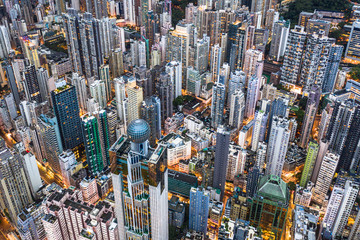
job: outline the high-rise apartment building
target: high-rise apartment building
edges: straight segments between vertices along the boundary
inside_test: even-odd
[[[182,95],[182,63],[177,61],[173,61],[166,64],[165,69],[166,73],[170,76],[171,82],[173,83],[174,87],[174,98],[175,98]]]
[[[324,80],[322,86],[322,92],[323,94],[327,94],[332,92],[334,88],[338,70],[342,56],[343,50],[344,47],[341,45],[337,45],[333,44],[330,49],[330,51],[326,68],[325,73]]]
[[[315,188],[314,188],[312,201],[320,205],[322,205],[330,186],[333,177],[336,170],[339,159],[339,155],[335,154],[331,152],[327,152],[322,161],[317,178],[315,184]]]
[[[130,123],[134,120],[139,119],[140,117],[140,112],[141,104],[143,100],[143,92],[142,88],[136,85],[136,82],[134,78],[132,82],[128,82],[127,88],[128,98],[128,106],[127,113],[128,117],[127,122]]]
[[[261,79],[259,78],[255,75],[253,75],[249,80],[246,97],[245,117],[250,119],[254,117],[256,105],[259,97],[260,83]]]
[[[349,38],[346,49],[345,56],[347,58],[358,61],[360,60],[360,51],[358,47],[360,34],[360,21],[358,20],[357,20],[353,22]]]
[[[299,144],[302,148],[306,148],[308,144],[311,134],[312,136],[312,131],[320,99],[321,91],[320,86],[316,85],[315,85],[311,87],[309,94],[305,111],[300,138],[300,142]]]
[[[272,31],[270,50],[269,55],[272,60],[278,61],[284,56],[287,40],[289,33],[290,26],[290,22],[285,20],[279,20],[274,23]]]
[[[37,101],[35,102],[41,103],[42,102],[42,98],[40,92],[40,88],[36,72],[35,66],[34,65],[30,65],[28,66],[27,66],[24,73],[25,85],[24,84],[25,88],[26,97],[28,101]]]
[[[30,188],[29,181],[26,175],[26,171],[23,164],[20,156],[11,152],[6,148],[0,151],[0,189],[2,193],[1,197],[2,205],[1,204],[2,211],[6,210],[10,217],[11,221],[16,221],[18,216],[25,207],[33,201]]]
[[[260,110],[255,113],[253,131],[251,145],[252,143],[251,150],[255,152],[256,152],[258,147],[259,142],[263,142],[265,138],[266,128],[268,120],[268,114],[265,112],[261,110]]]
[[[101,108],[105,108],[107,103],[107,96],[106,85],[104,81],[102,80],[95,80],[90,86],[90,94],[92,98],[94,98]]]
[[[289,124],[289,120],[285,118],[279,116],[275,116],[272,123],[268,146],[267,147],[267,158],[266,175],[274,175],[279,177],[281,176],[287,150],[290,136]]]
[[[288,36],[285,53],[284,54],[284,58],[283,65],[281,69],[281,80],[280,78],[281,83],[287,84],[294,85],[298,83],[299,75],[301,67],[302,57],[305,46],[306,39],[308,34],[304,31],[304,28],[299,26],[295,26],[295,28],[290,31]]]
[[[245,97],[243,91],[240,89],[238,89],[229,96],[230,100],[230,108],[229,125],[234,128],[239,129],[241,128],[245,114]]]
[[[168,117],[172,117],[173,113],[173,106],[174,94],[173,85],[170,79],[170,75],[163,71],[160,75],[160,80],[159,84],[157,88],[157,92],[160,99],[161,107],[161,113],[162,121],[165,121]]]

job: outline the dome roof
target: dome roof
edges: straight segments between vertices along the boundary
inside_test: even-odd
[[[149,125],[145,120],[141,119],[136,119],[138,120],[133,120],[129,125],[127,130],[127,134],[131,142],[138,143],[142,143],[149,139],[150,135],[150,129]]]

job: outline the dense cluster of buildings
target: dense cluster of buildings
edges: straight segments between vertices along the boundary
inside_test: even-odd
[[[360,84],[348,74],[353,64],[360,64],[360,8],[354,5],[350,16],[334,11],[300,12],[298,23],[294,24],[280,16],[285,7],[274,1],[257,0],[247,1],[203,0],[185,6],[183,19],[179,19],[170,0],[157,1],[107,0],[66,1],[62,0],[22,1],[0,0],[0,208],[2,217],[9,220],[9,238],[29,240],[95,239],[114,240],[220,239],[224,240],[297,239],[360,239],[360,213],[357,202],[360,185]],[[330,33],[344,27],[346,46],[340,44]],[[349,25],[338,24],[346,20]]]

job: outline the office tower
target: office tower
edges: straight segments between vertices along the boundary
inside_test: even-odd
[[[358,20],[357,20],[353,22],[352,26],[351,31],[347,45],[345,54],[345,58],[346,58],[357,61],[360,59],[360,53],[358,45],[358,40],[360,32],[360,21]]]
[[[211,108],[211,125],[212,127],[217,128],[218,126],[223,124],[224,111],[225,107],[225,99],[226,89],[224,84],[218,82],[213,85],[213,90]]]
[[[307,154],[304,167],[299,185],[304,188],[305,188],[308,182],[309,182],[312,175],[312,173],[316,160],[318,154],[319,146],[316,142],[312,141],[310,141],[307,150]]]
[[[20,155],[23,161],[24,168],[26,172],[28,179],[28,184],[33,194],[33,196],[35,196],[37,191],[43,186],[42,182],[37,164],[36,158],[33,154],[29,152],[24,151],[20,153]]]
[[[249,80],[246,98],[246,104],[245,113],[245,117],[250,119],[254,117],[256,105],[259,97],[260,85],[260,83],[261,79],[254,75],[249,79]]]
[[[82,180],[79,185],[80,185],[80,190],[82,194],[83,200],[85,202],[89,204],[95,204],[99,199],[98,189],[97,182],[95,178],[86,178]]]
[[[196,43],[195,42],[194,52],[195,50],[194,57],[194,68],[198,70],[200,74],[204,73],[208,69],[209,57],[210,41],[210,37],[205,35],[204,35],[202,39],[198,39]]]
[[[351,229],[350,236],[349,234],[349,239],[358,239],[360,236],[360,228],[359,230],[360,222],[360,214],[358,210],[358,213],[357,213],[355,221]]]
[[[257,50],[251,49],[250,49],[245,52],[245,58],[244,63],[243,70],[246,76],[246,81],[245,85],[248,86],[248,82],[254,75],[261,80],[263,68],[263,52]]]
[[[123,102],[126,97],[125,83],[123,78],[115,78],[114,81],[115,95],[117,110],[118,118],[120,121],[121,122],[126,122],[124,112]]]
[[[328,60],[326,67],[324,79],[322,87],[322,92],[323,94],[327,94],[332,92],[334,88],[337,74],[342,55],[343,51],[343,46],[341,45],[335,45],[333,44],[330,49]]]
[[[229,125],[234,128],[239,130],[242,126],[245,113],[245,97],[243,92],[241,89],[237,89],[230,97],[230,108]]]
[[[170,76],[170,79],[174,86],[174,98],[178,98],[177,97],[182,95],[182,91],[181,93],[182,87],[182,66],[181,62],[173,61],[166,64],[165,69],[166,73]]]
[[[345,188],[344,195],[335,220],[334,225],[332,229],[333,235],[338,236],[336,237],[342,236],[343,232],[344,229],[348,222],[348,219],[352,210],[354,204],[356,200],[359,190],[359,184],[355,182],[347,180],[345,184]]]
[[[143,100],[143,92],[142,88],[136,85],[136,81],[134,80],[130,82],[128,82],[127,94],[128,92],[128,102],[129,100],[128,107],[128,120],[127,118],[128,123],[132,122],[132,121],[140,118],[140,110],[141,104]]]
[[[226,59],[230,66],[230,71],[232,72],[235,70],[240,70],[243,66],[243,61],[246,49],[246,27],[244,26],[243,25],[241,21],[236,22],[229,25],[228,37],[227,50],[227,54]]]
[[[344,196],[344,192],[345,188],[344,184],[340,184],[336,183],[334,186],[333,190],[332,190],[330,198],[328,202],[328,206],[327,206],[323,221],[323,226],[327,228],[329,230],[331,230],[333,226],[336,219],[337,214],[343,198]]]
[[[256,152],[258,147],[259,142],[263,142],[265,138],[266,128],[268,120],[268,114],[265,112],[261,110],[260,110],[255,113],[253,130],[251,143],[252,145],[251,149],[252,151]]]
[[[313,192],[313,196],[312,200],[316,203],[320,205],[322,205],[330,186],[333,177],[336,170],[339,158],[339,155],[336,154],[328,151],[325,155],[321,163],[321,166],[315,183],[315,187]]]
[[[197,70],[190,66],[190,67],[187,68],[186,85],[186,91],[196,96],[200,96],[201,88],[202,84],[202,80],[198,70]]]
[[[107,164],[105,159],[103,159],[102,152],[102,148],[100,140],[99,131],[100,126],[99,126],[97,118],[93,116],[84,115],[82,118],[82,132],[84,141],[84,145],[86,154],[87,163],[89,167],[89,170],[94,176],[101,172]],[[106,119],[106,112],[102,112],[104,113]]]
[[[156,140],[160,139],[161,135],[161,106],[160,99],[156,96],[150,96],[152,97],[148,97],[142,102],[141,109],[141,118],[148,122],[149,126],[150,126],[151,134],[149,140],[151,146],[155,146],[156,142]]]
[[[106,97],[106,102],[110,101],[111,97],[112,99],[111,89],[111,85],[110,74],[109,65],[107,64],[102,64],[99,69],[99,73],[100,79],[101,80],[103,81],[105,85]]]
[[[300,138],[300,147],[305,148],[307,147],[310,137],[312,134],[312,130],[314,123],[320,99],[321,91],[320,87],[319,85],[315,85],[311,87],[308,98],[304,117],[302,125],[302,128]]]
[[[78,190],[65,189],[67,190],[53,192],[43,203],[43,208],[45,212],[42,222],[45,230],[47,239],[96,239],[99,235],[105,240],[119,240],[118,229],[120,227],[116,221],[114,212],[112,206],[107,201],[101,201],[96,205],[89,205],[83,202],[82,199],[81,192]]]
[[[57,119],[53,114],[49,113],[46,115],[40,115],[38,119],[38,124],[39,134],[43,140],[45,153],[46,153],[46,158],[50,166],[55,172],[60,173],[61,171],[59,164],[58,156],[63,152],[63,148],[59,126]]]
[[[19,105],[20,103],[20,97],[18,87],[16,81],[16,80],[13,69],[11,65],[6,65],[5,70],[6,72],[6,76],[8,80],[10,89],[15,101],[16,105]]]
[[[4,59],[7,58],[11,50],[10,37],[11,36],[8,31],[5,25],[0,25],[0,58]]]
[[[289,125],[289,121],[285,118],[279,116],[275,116],[272,123],[269,141],[267,148],[268,149],[267,154],[267,160],[266,173],[267,175],[271,174],[272,175],[281,176],[287,150],[289,141],[290,134]]]
[[[321,86],[323,84],[329,57],[330,50],[332,46],[335,42],[335,39],[326,37],[322,31],[318,34],[314,34],[308,37],[307,42],[303,56],[301,73],[300,78],[300,84],[304,87],[304,91],[310,91],[311,87],[315,84]]]
[[[330,121],[326,137],[326,139],[330,141],[329,148],[338,154],[341,154],[347,137],[349,131],[349,127],[351,124],[356,109],[355,104],[351,99],[346,101],[336,101]]]
[[[17,109],[16,104],[14,100],[13,95],[12,93],[9,94],[4,97],[4,98],[7,108],[7,109],[9,113],[10,119],[13,120],[18,116],[17,111]]]
[[[305,47],[305,42],[307,37],[307,33],[305,32],[303,27],[295,26],[295,28],[290,31],[288,37],[284,57],[283,65],[281,69],[281,77],[280,79],[281,83],[294,85],[298,83],[298,81],[302,59],[303,52]]]
[[[230,107],[231,100],[231,96],[236,90],[240,89],[243,91],[244,91],[245,85],[245,80],[246,76],[244,72],[240,70],[236,70],[236,71],[230,73],[230,76],[228,84],[227,99],[227,106]]]
[[[105,108],[107,103],[107,99],[106,86],[105,82],[102,80],[95,80],[90,86],[90,94],[92,98],[94,98],[101,108]]]
[[[145,120],[139,119],[130,123],[127,129],[127,135],[122,135],[114,145],[110,149],[110,154],[112,161],[112,175],[115,203],[115,211],[119,227],[119,239],[131,239],[135,238],[147,239],[151,237],[155,239],[168,239],[168,174],[166,158],[166,152],[167,145],[161,144],[153,151],[149,151],[149,146],[148,139],[151,133],[148,123]],[[130,172],[125,169],[132,169]],[[136,218],[138,221],[131,221]]]
[[[206,234],[207,230],[208,217],[209,211],[210,196],[210,192],[209,191],[202,188],[191,188],[190,193],[189,217],[189,229]]]
[[[226,176],[226,171],[228,163],[229,149],[230,134],[223,126],[219,126],[217,130],[216,139],[216,144],[215,159],[214,168],[213,187],[217,189],[220,189],[221,193],[221,199],[222,199],[224,195]]]
[[[223,63],[221,60],[222,54],[222,48],[218,45],[220,44],[216,44],[211,48],[210,63],[210,71],[212,75],[212,79],[215,81],[217,81],[220,67]]]
[[[273,26],[272,33],[270,49],[269,55],[270,59],[274,60],[275,61],[279,61],[284,55],[287,42],[288,34],[289,36],[290,23],[289,21],[281,20],[275,22]]]
[[[171,81],[170,76],[166,72],[162,72],[160,75],[160,80],[159,84],[157,88],[157,92],[160,99],[161,107],[161,113],[162,121],[165,121],[168,117],[172,117],[173,113],[173,106],[174,94],[173,85]]]
[[[110,61],[110,71],[112,78],[119,78],[124,72],[124,65],[123,52],[121,48],[117,48],[113,50],[112,49],[111,53],[109,61]]]
[[[2,211],[6,210],[10,217],[12,221],[17,221],[17,216],[28,204],[32,202],[31,191],[28,180],[26,176],[26,171],[19,155],[11,153],[9,149],[2,149],[0,153],[0,183],[0,189],[2,193],[1,197],[2,205],[1,204]]]
[[[257,191],[257,187],[260,179],[262,175],[261,171],[256,166],[250,169],[248,174],[247,177],[246,192],[248,197],[253,198],[255,195]]]
[[[271,175],[267,175],[260,178],[255,196],[250,200],[251,204],[250,217],[250,225],[256,228],[260,228],[262,233],[262,238],[275,239],[281,239],[282,234],[285,228],[286,218],[287,218],[290,195],[287,185],[280,177]]]
[[[78,103],[77,98],[75,86],[67,85],[66,86],[64,82],[63,85],[59,85],[55,90],[51,92],[51,97],[53,104],[54,109],[54,113],[59,124],[60,133],[62,145],[65,150],[74,148],[80,145],[83,141],[81,131],[81,122]]]
[[[351,169],[358,171],[359,167],[359,159],[360,161],[359,150],[360,150],[358,145],[360,138],[360,133],[358,129],[359,128],[360,120],[360,107],[358,106],[357,106],[354,113],[344,145],[343,149],[340,155],[340,161],[339,159],[338,169],[342,169],[346,171],[348,171]]]
[[[25,88],[26,97],[28,101],[35,101],[39,103],[43,102],[42,101],[41,95],[40,92],[40,88],[39,83],[37,77],[36,70],[34,65],[29,65],[31,66],[27,66],[24,73],[25,85],[24,84]]]

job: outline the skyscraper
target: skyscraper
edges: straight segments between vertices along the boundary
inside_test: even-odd
[[[348,41],[345,54],[345,58],[348,58],[354,60],[359,61],[360,57],[360,52],[358,46],[358,39],[360,35],[360,21],[358,20],[357,20],[353,22],[350,35],[349,37],[349,41]]]
[[[225,105],[225,97],[226,89],[224,84],[218,82],[216,83],[215,83],[213,87],[213,91],[211,107],[211,123],[212,127],[216,128],[220,125],[223,124],[224,111]]]
[[[348,134],[349,130],[355,111],[355,103],[351,99],[346,101],[336,101],[335,104],[330,121],[327,132],[326,139],[329,140],[329,149],[333,151],[338,154],[341,154]]]
[[[161,143],[153,152],[149,150],[149,146],[148,139],[151,133],[148,123],[140,118],[130,123],[127,130],[127,135],[122,135],[114,145],[110,149],[112,176],[114,189],[115,205],[115,211],[119,227],[119,239],[131,239],[135,238],[146,239],[150,238],[159,239],[168,239],[168,174],[166,156],[166,150],[167,146]]]
[[[290,198],[289,190],[286,183],[278,176],[266,175],[260,178],[255,196],[250,200],[251,204],[250,215],[249,217],[250,225],[256,228],[260,228],[262,233],[262,238],[273,239],[281,239],[282,234],[285,228],[286,219],[288,212],[288,206]]]
[[[252,144],[251,150],[255,152],[257,151],[258,145],[259,142],[263,142],[265,137],[267,122],[268,118],[268,114],[261,110],[255,113],[254,124],[253,129],[251,145]]]
[[[312,133],[312,130],[314,123],[320,98],[321,92],[320,86],[316,85],[315,85],[311,87],[311,88],[307,102],[305,113],[303,121],[301,133],[300,138],[300,144],[299,144],[302,148],[306,148],[309,140]]]
[[[298,83],[298,79],[300,71],[303,52],[305,46],[305,42],[307,37],[307,33],[305,32],[303,27],[295,26],[294,30],[291,30],[288,36],[284,58],[283,65],[281,69],[281,77],[280,81],[285,84],[289,84],[293,85]]]
[[[246,76],[244,72],[239,70],[237,70],[235,71],[230,73],[230,76],[228,84],[227,95],[227,105],[229,108],[231,101],[231,96],[236,90],[240,90],[244,91],[245,89],[245,84]]]
[[[18,216],[25,207],[33,201],[32,199],[31,192],[28,180],[26,176],[26,171],[23,166],[22,159],[18,155],[11,152],[7,149],[2,149],[0,152],[0,189],[2,193],[1,197],[2,205],[1,204],[2,211],[6,210],[10,217],[11,221],[16,221]]]
[[[123,102],[126,97],[125,83],[123,78],[115,78],[114,81],[115,95],[117,110],[118,118],[122,123],[126,122],[125,110],[124,109]]]
[[[255,75],[253,75],[249,80],[246,98],[246,102],[245,115],[246,118],[250,118],[250,119],[254,117],[256,105],[259,96],[260,84],[260,79]]]
[[[335,43],[335,39],[326,37],[323,31],[320,31],[321,33],[309,36],[307,42],[303,57],[302,64],[301,74],[300,79],[300,84],[304,87],[304,91],[310,91],[311,87],[315,84],[321,86],[325,80],[326,70],[328,63],[329,55],[331,47]]]
[[[149,140],[151,146],[155,146],[156,142],[156,140],[160,139],[161,135],[161,106],[160,99],[156,96],[152,96],[147,98],[142,102],[141,109],[141,118],[148,122],[149,126],[150,126],[151,134]]]
[[[65,150],[74,148],[78,146],[82,143],[81,124],[79,109],[75,87],[70,85],[66,85],[66,83],[62,83],[64,84],[58,86],[58,88],[51,92],[51,96],[53,104],[54,109],[54,113],[56,117],[59,124],[60,133],[62,145]]]
[[[78,74],[79,73],[74,73],[72,74],[71,83],[74,87],[75,86],[76,91],[79,104],[79,108],[80,107],[82,111],[86,111],[87,109],[86,107],[87,93],[86,79]]]
[[[230,66],[230,71],[232,72],[235,70],[240,70],[243,66],[243,61],[246,49],[246,28],[240,20],[229,25],[228,39],[227,48],[227,54],[226,59]]]
[[[283,166],[288,146],[290,134],[289,125],[289,121],[285,118],[279,116],[275,116],[273,120],[270,135],[269,142],[268,144],[266,174],[269,175],[274,175],[280,177],[282,173]]]
[[[230,108],[229,125],[234,128],[239,129],[240,129],[243,123],[243,121],[245,113],[245,97],[243,92],[240,88],[233,93],[229,96],[231,100],[230,101]]]
[[[275,99],[271,104],[271,108],[270,112],[268,128],[267,133],[267,140],[268,140],[270,135],[272,123],[273,119],[275,116],[288,117],[288,111],[289,99],[284,97],[282,97]]]
[[[245,58],[244,63],[243,70],[246,76],[246,81],[245,85],[248,86],[248,83],[250,80],[254,75],[259,79],[261,79],[263,70],[263,52],[262,52],[258,50],[250,49],[245,52]]]
[[[207,230],[208,217],[209,211],[210,196],[210,192],[202,188],[191,188],[190,193],[189,217],[189,229],[206,234]]]
[[[269,55],[272,60],[279,61],[284,55],[288,36],[290,27],[290,22],[285,20],[279,20],[274,23],[272,31],[272,38],[271,36],[272,41],[271,42]]]
[[[140,110],[141,104],[143,100],[143,92],[142,88],[136,85],[136,83],[135,79],[132,79],[132,81],[129,81],[128,84],[127,92],[128,94],[128,114],[127,112],[128,118],[127,120],[129,124],[132,121],[140,118]]]
[[[204,73],[208,68],[209,59],[210,37],[205,35],[204,34],[202,39],[198,39],[196,43],[195,44],[194,63],[194,68],[198,70],[200,74]]]
[[[316,159],[318,154],[319,146],[316,142],[312,141],[310,141],[307,150],[307,154],[305,163],[301,178],[300,183],[299,185],[304,188],[305,188],[307,184],[310,180],[315,163]]]
[[[107,103],[107,98],[106,85],[104,81],[102,80],[95,80],[90,86],[90,93],[92,98],[94,98],[101,108],[105,108]]]
[[[339,157],[339,155],[329,152],[327,152],[322,161],[318,176],[317,177],[315,184],[315,188],[314,188],[312,201],[320,205],[322,205],[328,191],[338,163]]]
[[[338,184],[336,183],[331,193],[330,200],[329,198],[328,204],[324,217],[323,224],[327,229],[331,230],[336,219],[337,214],[343,198],[344,196],[344,189],[345,191],[343,184]]]
[[[173,102],[174,98],[173,85],[170,79],[170,75],[163,71],[160,75],[160,82],[157,89],[157,92],[160,99],[161,107],[161,113],[162,121],[165,121],[168,117],[172,117],[173,113]]]
[[[337,74],[341,59],[344,47],[341,45],[335,45],[333,44],[330,49],[327,66],[326,67],[324,79],[322,87],[322,92],[323,94],[327,94],[332,92],[334,88]]]
[[[11,92],[12,93],[16,104],[19,105],[20,103],[20,99],[18,87],[16,81],[16,80],[13,69],[11,65],[7,65],[5,68],[6,74],[9,84],[9,85]]]
[[[214,165],[213,186],[215,188],[220,189],[221,193],[221,199],[222,199],[224,195],[226,176],[226,171],[228,163],[229,148],[230,134],[225,128],[221,126],[222,127],[218,127],[216,137],[216,142],[215,161]]]
[[[24,73],[25,83],[25,90],[26,96],[28,101],[35,101],[39,103],[43,102],[42,101],[42,98],[40,92],[40,88],[39,83],[37,77],[36,70],[34,65],[31,65],[27,66]]]
[[[333,235],[338,236],[342,236],[343,232],[344,229],[348,222],[348,219],[352,210],[354,204],[356,200],[359,190],[359,184],[353,181],[352,181],[347,180],[345,184],[344,196],[343,196],[340,207],[339,207],[338,211],[332,230]]]
[[[174,98],[175,98],[182,95],[182,66],[181,62],[175,61],[173,61],[166,64],[165,69],[166,73],[170,76],[171,82],[173,83],[174,89]]]

